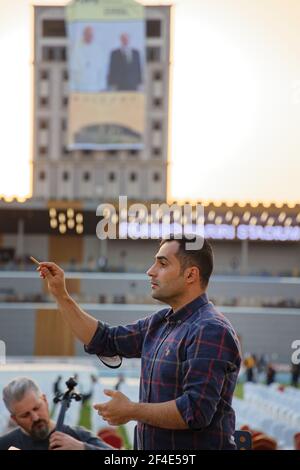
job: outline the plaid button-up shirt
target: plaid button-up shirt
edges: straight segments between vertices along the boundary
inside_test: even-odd
[[[110,357],[117,355],[129,358],[141,358],[140,402],[149,403],[158,403],[174,400],[183,419],[189,427],[185,430],[171,430],[155,427],[139,422],[137,426],[136,448],[148,450],[205,449],[236,449],[232,435],[235,429],[235,414],[231,405],[241,361],[239,341],[229,321],[208,300],[207,295],[203,294],[176,312],[169,308],[164,309],[131,325],[111,327],[100,322],[97,330],[89,345],[84,347],[87,353]]]

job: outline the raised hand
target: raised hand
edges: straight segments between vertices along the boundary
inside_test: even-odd
[[[37,269],[40,273],[40,277],[47,280],[49,292],[56,298],[66,295],[68,295],[66,288],[64,271],[57,265],[52,262],[40,262],[39,266]]]

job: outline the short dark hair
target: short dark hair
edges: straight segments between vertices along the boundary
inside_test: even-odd
[[[163,238],[160,242],[160,247],[166,243],[172,241],[176,241],[179,245],[178,251],[176,255],[180,261],[181,269],[182,273],[186,268],[194,266],[198,268],[200,273],[201,283],[206,288],[213,270],[213,252],[211,244],[204,238],[197,235],[193,237],[190,235],[184,235],[180,238],[176,238],[172,233],[169,237]],[[187,249],[185,244],[195,242],[196,240],[200,240],[202,247],[199,249]]]

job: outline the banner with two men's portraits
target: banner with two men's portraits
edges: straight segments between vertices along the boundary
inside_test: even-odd
[[[69,102],[69,122],[68,145],[69,149],[111,150],[116,149],[141,149],[143,145],[143,139],[145,115],[145,28],[144,7],[132,0],[73,0],[66,8],[66,18],[69,43],[69,75],[70,79]]]

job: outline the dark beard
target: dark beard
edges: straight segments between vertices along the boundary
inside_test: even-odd
[[[30,437],[31,436],[33,440],[43,440],[47,438],[49,434],[50,431],[48,422],[43,419],[41,419],[33,423],[30,433]],[[43,424],[43,426],[39,425]]]

